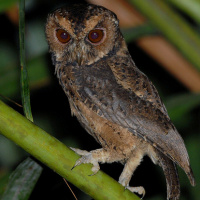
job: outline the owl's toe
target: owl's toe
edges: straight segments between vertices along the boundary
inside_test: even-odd
[[[100,167],[97,160],[93,157],[92,152],[89,152],[87,151],[74,148],[71,147],[71,149],[77,153],[78,154],[82,156],[82,157],[78,159],[72,169],[77,166],[83,163],[91,163],[93,165],[92,170],[93,174],[89,175],[91,176],[94,175],[99,171]]]
[[[70,147],[70,149],[77,153],[78,154],[83,156],[89,153],[88,151],[79,149],[77,148]]]
[[[145,191],[144,187],[140,186],[138,187],[134,187],[126,186],[126,190],[127,189],[134,193],[139,193],[137,194],[142,195],[142,199],[145,195]]]

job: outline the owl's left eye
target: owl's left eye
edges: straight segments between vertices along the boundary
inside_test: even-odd
[[[61,43],[68,43],[69,42],[71,38],[69,34],[67,33],[68,32],[62,29],[58,29],[56,32],[56,36]]]
[[[93,43],[97,43],[101,42],[104,38],[104,31],[101,29],[95,29],[91,31],[90,31],[88,35],[88,37],[89,41]]]

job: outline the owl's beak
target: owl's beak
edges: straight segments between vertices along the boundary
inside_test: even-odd
[[[76,57],[78,65],[80,66],[82,63],[82,55],[79,51],[77,54],[77,59]]]

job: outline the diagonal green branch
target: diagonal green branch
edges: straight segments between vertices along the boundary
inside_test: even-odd
[[[28,120],[23,116],[5,104],[0,100],[0,133],[7,137],[25,150],[32,155],[45,164],[57,173],[68,180],[70,182],[95,199],[118,200],[116,199],[125,200],[137,200],[141,199],[134,194],[127,190],[113,179],[104,173],[100,171],[94,176],[88,176],[92,174],[91,168],[91,164],[83,164],[71,170],[79,156],[76,154],[62,143]]]

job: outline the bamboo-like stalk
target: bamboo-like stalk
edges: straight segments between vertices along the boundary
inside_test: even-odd
[[[88,176],[92,174],[91,167],[93,166],[90,164],[83,164],[74,168],[75,169],[71,170],[79,156],[76,154],[62,143],[28,120],[23,116],[5,104],[0,100],[0,133],[2,134],[14,142],[53,170],[60,175],[76,186],[96,200],[100,200],[104,199],[109,200],[126,200],[139,200],[140,198],[135,195],[128,190],[124,190],[124,187],[116,181],[104,173],[100,171],[96,174],[92,176]]]
[[[133,0],[129,0],[132,4],[153,22],[159,30],[161,30],[164,36],[168,38],[191,63],[199,70],[200,70],[200,38],[196,32],[178,15],[163,1],[157,0],[149,0],[143,1]]]

